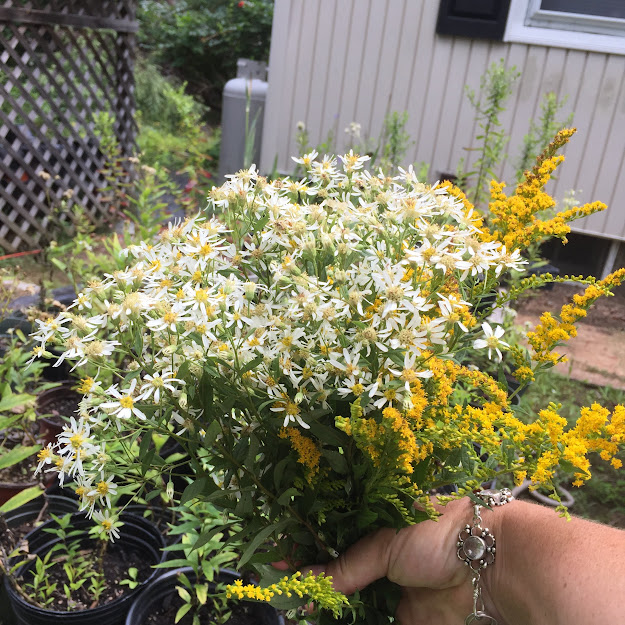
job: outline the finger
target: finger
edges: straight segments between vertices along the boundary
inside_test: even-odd
[[[286,561],[282,560],[280,561],[272,562],[271,565],[274,568],[278,570],[284,571],[289,569],[290,568]]]
[[[374,581],[387,575],[389,563],[389,548],[396,534],[395,530],[389,529],[381,529],[359,541],[338,558],[323,567],[309,567],[314,571],[324,570],[326,574],[332,576],[334,588],[346,594],[351,594],[358,589],[362,589]]]

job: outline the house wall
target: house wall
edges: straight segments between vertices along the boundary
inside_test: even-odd
[[[580,203],[599,199],[609,205],[608,211],[575,222],[574,231],[625,241],[625,56],[524,44],[495,42],[437,35],[435,31],[439,2],[433,0],[276,0],[261,162],[262,170],[292,173],[297,121],[305,122],[313,145],[322,142],[331,128],[335,134],[338,152],[346,146],[345,128],[354,120],[362,125],[363,134],[378,139],[387,112],[408,111],[407,130],[414,141],[407,154],[406,163],[420,161],[430,162],[431,182],[443,173],[453,173],[462,155],[471,158],[477,132],[473,110],[464,93],[466,84],[478,92],[480,79],[490,64],[503,58],[507,67],[515,66],[522,72],[501,119],[510,133],[509,154],[498,175],[513,184],[513,164],[531,120],[539,115],[542,94],[551,91],[568,97],[560,118],[572,111],[578,131],[565,151],[566,161],[549,189],[559,199],[574,188]]]

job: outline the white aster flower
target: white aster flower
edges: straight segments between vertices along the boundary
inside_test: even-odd
[[[161,372],[155,372],[154,375],[146,374],[143,378],[143,383],[139,390],[139,394],[136,399],[138,401],[144,401],[153,396],[153,403],[158,404],[164,388],[174,394],[177,390],[172,383],[180,384],[184,384],[184,382],[175,378],[171,370],[165,370]]]
[[[504,330],[501,326],[497,326],[494,331],[488,322],[483,322],[482,327],[485,337],[484,339],[476,339],[473,344],[474,349],[488,349],[488,356],[491,360],[493,349],[497,354],[500,362],[502,359],[501,349],[505,349],[509,348],[509,344],[499,339],[504,335]]]
[[[111,508],[111,501],[110,497],[117,494],[117,486],[113,480],[113,476],[109,476],[106,480],[102,479],[95,484],[93,489],[86,494],[89,497],[99,498],[101,504]]]
[[[116,416],[119,419],[129,419],[133,415],[142,420],[146,419],[146,415],[135,405],[136,398],[133,396],[137,382],[136,378],[133,378],[129,388],[121,393],[114,384],[106,392],[117,399],[114,401],[101,403],[99,407],[108,414]]]

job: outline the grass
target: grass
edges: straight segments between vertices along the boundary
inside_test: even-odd
[[[571,423],[577,419],[581,407],[591,405],[596,402],[611,410],[618,404],[625,404],[625,392],[611,387],[600,387],[575,380],[549,371],[528,389],[522,398],[517,415],[525,420],[533,420],[541,409],[546,408],[550,402],[561,404],[559,413]],[[575,499],[575,506],[570,510],[574,514],[625,529],[625,469],[618,470],[602,460],[596,453],[591,455],[592,479],[581,488],[569,488]],[[625,451],[617,455],[625,465]]]

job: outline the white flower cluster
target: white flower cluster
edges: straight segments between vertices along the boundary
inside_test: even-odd
[[[360,398],[365,413],[408,402],[414,381],[431,377],[428,361],[433,355],[451,355],[461,347],[505,349],[500,330],[480,329],[475,308],[485,290],[504,270],[521,267],[522,258],[484,236],[478,216],[442,188],[418,183],[411,168],[393,179],[363,171],[366,158],[349,153],[338,160],[313,153],[296,160],[309,171],[304,181],[284,179],[269,183],[252,168],[231,177],[223,187],[212,190],[209,211],[221,218],[199,216],[163,230],[158,243],[140,242],[124,251],[130,262],[126,269],[88,283],[73,307],[50,322],[42,323],[34,336],[40,344],[35,357],[52,344],[64,349],[60,359],[113,372],[117,381],[104,388],[96,375],[84,383],[80,420],[73,420],[54,448],[41,455],[40,469],[46,464],[77,481],[84,506],[93,511],[96,503],[106,506],[115,491],[101,437],[111,424],[121,437],[147,421],[155,423],[164,418],[176,435],[202,433],[209,424],[189,397],[207,371],[217,375],[230,392],[253,398],[258,414],[247,408],[240,410],[245,427],[297,426],[308,429],[316,410],[329,408],[331,400]]]

